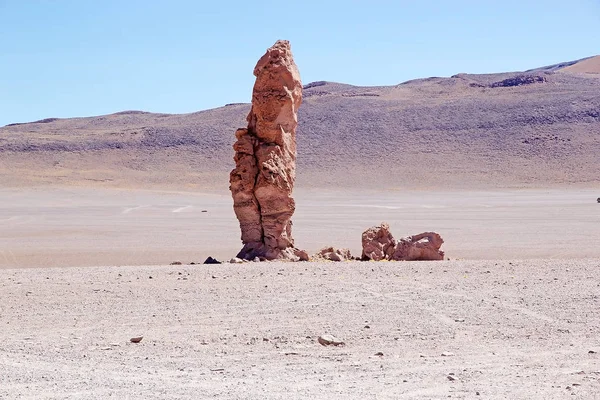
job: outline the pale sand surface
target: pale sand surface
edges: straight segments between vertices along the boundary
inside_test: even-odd
[[[367,228],[387,220],[396,238],[429,230],[439,232],[446,241],[443,248],[450,259],[600,258],[600,205],[595,201],[600,194],[597,190],[571,188],[567,189],[535,189],[480,191],[422,191],[296,190],[295,195],[297,202],[293,233],[298,247],[308,250],[312,254],[323,246],[349,247],[354,255],[361,256],[361,233]],[[24,267],[146,265],[168,264],[176,259],[185,263],[204,261],[208,255],[228,261],[241,247],[239,228],[233,212],[229,193],[168,192],[136,190],[78,188],[29,188],[25,189],[0,189],[0,268]]]
[[[583,73],[596,74],[600,74],[600,56],[596,56],[584,60],[572,65],[562,69],[561,71],[570,72]]]
[[[8,399],[363,399],[600,399],[600,293],[598,260],[539,260],[535,261],[447,261],[439,262],[261,263],[184,266],[2,269],[0,273],[0,399]],[[332,333],[347,343],[345,347],[325,348],[316,343],[317,336]],[[131,336],[144,335],[141,344],[128,343]]]

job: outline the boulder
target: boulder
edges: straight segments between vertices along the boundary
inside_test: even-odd
[[[339,249],[332,247],[327,247],[322,249],[317,253],[313,257],[313,259],[319,259],[338,262],[351,260],[353,259],[349,249],[343,248],[344,249]]]
[[[390,231],[388,223],[382,223],[381,225],[369,228],[362,235],[362,245],[363,249],[361,259],[379,261],[383,260],[402,261],[429,260],[444,260],[444,252],[439,249],[444,242],[440,235],[434,232],[426,232],[411,236],[402,238],[396,241]]]
[[[385,259],[389,260],[394,252],[396,244],[396,242],[389,230],[389,225],[384,222],[379,226],[372,227],[363,232],[362,237],[362,250],[363,248],[361,259],[364,260],[369,260],[380,261]]]
[[[309,259],[306,252],[296,249],[292,235],[292,223],[291,218],[295,210],[295,202],[292,196],[296,167],[296,129],[298,122],[297,113],[302,101],[302,85],[298,69],[293,59],[289,41],[278,40],[258,62],[254,70],[256,78],[252,98],[252,107],[247,117],[248,127],[236,130],[235,154],[234,159],[236,165],[230,175],[230,189],[232,193],[235,214],[239,221],[243,247],[236,257],[251,260],[257,257],[269,260],[278,259],[297,261]]]
[[[391,259],[397,261],[433,260],[444,260],[444,252],[439,250],[444,241],[439,234],[432,232],[426,232],[420,234],[400,239],[396,245],[394,252]]]

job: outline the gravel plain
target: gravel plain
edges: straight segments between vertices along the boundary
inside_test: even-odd
[[[581,260],[298,263],[255,263],[218,265],[0,269],[0,399],[188,399],[211,398],[244,399],[426,399],[449,398],[516,399],[597,399],[600,392],[600,259]],[[344,341],[345,346],[323,347],[317,341],[319,335],[331,334]],[[139,344],[129,342],[135,336],[144,336]]]

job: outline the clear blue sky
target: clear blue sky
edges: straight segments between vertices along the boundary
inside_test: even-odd
[[[97,0],[0,0],[0,125],[52,117],[91,116],[132,109],[156,112],[182,113],[217,107],[233,102],[249,102],[254,78],[251,71],[259,57],[278,39],[289,39],[304,82],[326,80],[361,85],[392,85],[411,79],[432,76],[448,76],[461,72],[481,73],[521,70],[600,54],[600,0],[523,0],[385,1],[319,0],[289,1]]]

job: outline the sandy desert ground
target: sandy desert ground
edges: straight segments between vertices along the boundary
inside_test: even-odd
[[[438,231],[446,241],[443,248],[450,259],[461,259],[600,258],[600,205],[596,201],[598,190],[572,189],[473,191],[388,191],[378,192],[297,190],[297,209],[294,218],[294,234],[296,245],[312,254],[324,246],[348,247],[359,257],[361,249],[360,234],[367,228],[385,221],[389,222],[395,236],[399,237],[427,231]],[[173,261],[202,263],[209,255],[221,260],[230,260],[241,247],[239,228],[232,210],[231,196],[221,193],[172,192],[86,188],[0,189],[0,268],[81,266],[166,265]]]
[[[187,399],[210,398],[253,399],[333,398],[412,399],[463,398],[508,399],[600,399],[600,285],[597,274],[600,267],[600,207],[595,190],[573,188],[482,191],[382,191],[298,190],[295,235],[298,246],[313,252],[324,245],[349,246],[358,256],[362,229],[387,220],[397,236],[432,230],[442,233],[450,261],[436,262],[259,263],[208,265],[163,265],[175,260],[200,262],[209,255],[228,260],[240,247],[239,232],[228,194],[138,190],[42,187],[0,191],[0,399]],[[334,334],[347,343],[342,347],[323,347],[315,341],[320,334]],[[129,343],[130,337],[144,335],[140,344]]]
[[[527,261],[359,262],[335,263],[257,263],[216,265],[9,269],[0,269],[0,399],[335,399],[439,399],[443,398],[492,399],[600,399],[600,288],[598,277],[599,261],[538,260]],[[330,333],[345,341],[345,347],[323,347],[316,342],[318,335]],[[131,337],[143,335],[141,344],[129,343]]]
[[[461,259],[600,258],[600,205],[595,200],[600,194],[597,190],[571,188],[485,191],[386,191],[296,190],[297,210],[294,217],[294,235],[297,246],[313,254],[325,246],[348,247],[359,257],[361,249],[361,233],[367,228],[385,221],[389,223],[395,236],[399,237],[426,231],[437,231],[446,241],[443,248],[450,259]],[[166,265],[173,261],[202,263],[209,255],[221,260],[230,260],[241,247],[239,228],[232,210],[230,194],[86,188],[0,189],[0,268],[77,266]]]

